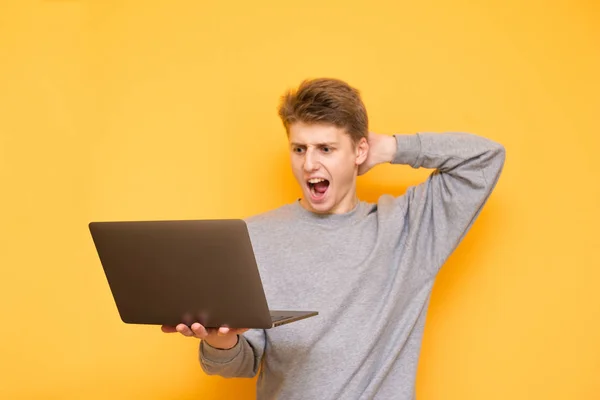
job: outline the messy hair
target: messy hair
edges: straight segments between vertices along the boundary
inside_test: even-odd
[[[358,90],[352,87],[345,82],[338,79],[324,78],[305,80],[294,90],[290,90],[281,97],[278,113],[288,134],[291,125],[296,122],[300,122],[308,124],[329,124],[346,130],[355,144],[361,139],[368,136],[368,117],[365,106]]]

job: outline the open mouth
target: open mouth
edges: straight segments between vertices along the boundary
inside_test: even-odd
[[[321,178],[312,178],[307,181],[308,185],[311,195],[312,199],[316,201],[323,199],[329,187],[329,181],[325,179]]]

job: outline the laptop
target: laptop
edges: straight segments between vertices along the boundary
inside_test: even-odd
[[[233,328],[268,329],[317,315],[317,311],[279,310],[269,310],[246,222],[240,219],[214,219],[210,220],[120,221],[90,222],[89,229],[102,267],[121,319],[124,323],[174,326],[181,323],[188,325],[198,322],[209,328],[224,326]]]

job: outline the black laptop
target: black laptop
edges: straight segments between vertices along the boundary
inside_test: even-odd
[[[224,326],[233,328],[268,329],[317,315],[317,311],[269,310],[246,223],[240,219],[214,219],[210,220],[130,221],[90,222],[89,229],[122,322],[131,324],[176,325],[182,323],[189,325],[198,322],[209,328]]]

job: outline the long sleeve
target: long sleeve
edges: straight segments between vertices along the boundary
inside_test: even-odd
[[[259,369],[264,350],[265,340],[265,334],[264,330],[251,330],[239,336],[238,344],[231,349],[226,350],[218,349],[212,347],[203,341],[200,342],[199,353],[200,364],[204,372],[209,375],[218,375],[226,378],[243,377],[251,378],[255,376]]]
[[[397,151],[392,164],[408,164],[414,168],[424,168],[435,169],[426,181],[419,185],[410,188],[399,200],[405,203],[409,234],[407,246],[414,251],[415,255],[428,258],[427,264],[437,271],[460,242],[471,226],[489,197],[499,178],[505,161],[505,150],[502,145],[482,137],[465,133],[420,133],[409,135],[394,135],[397,142]]]

